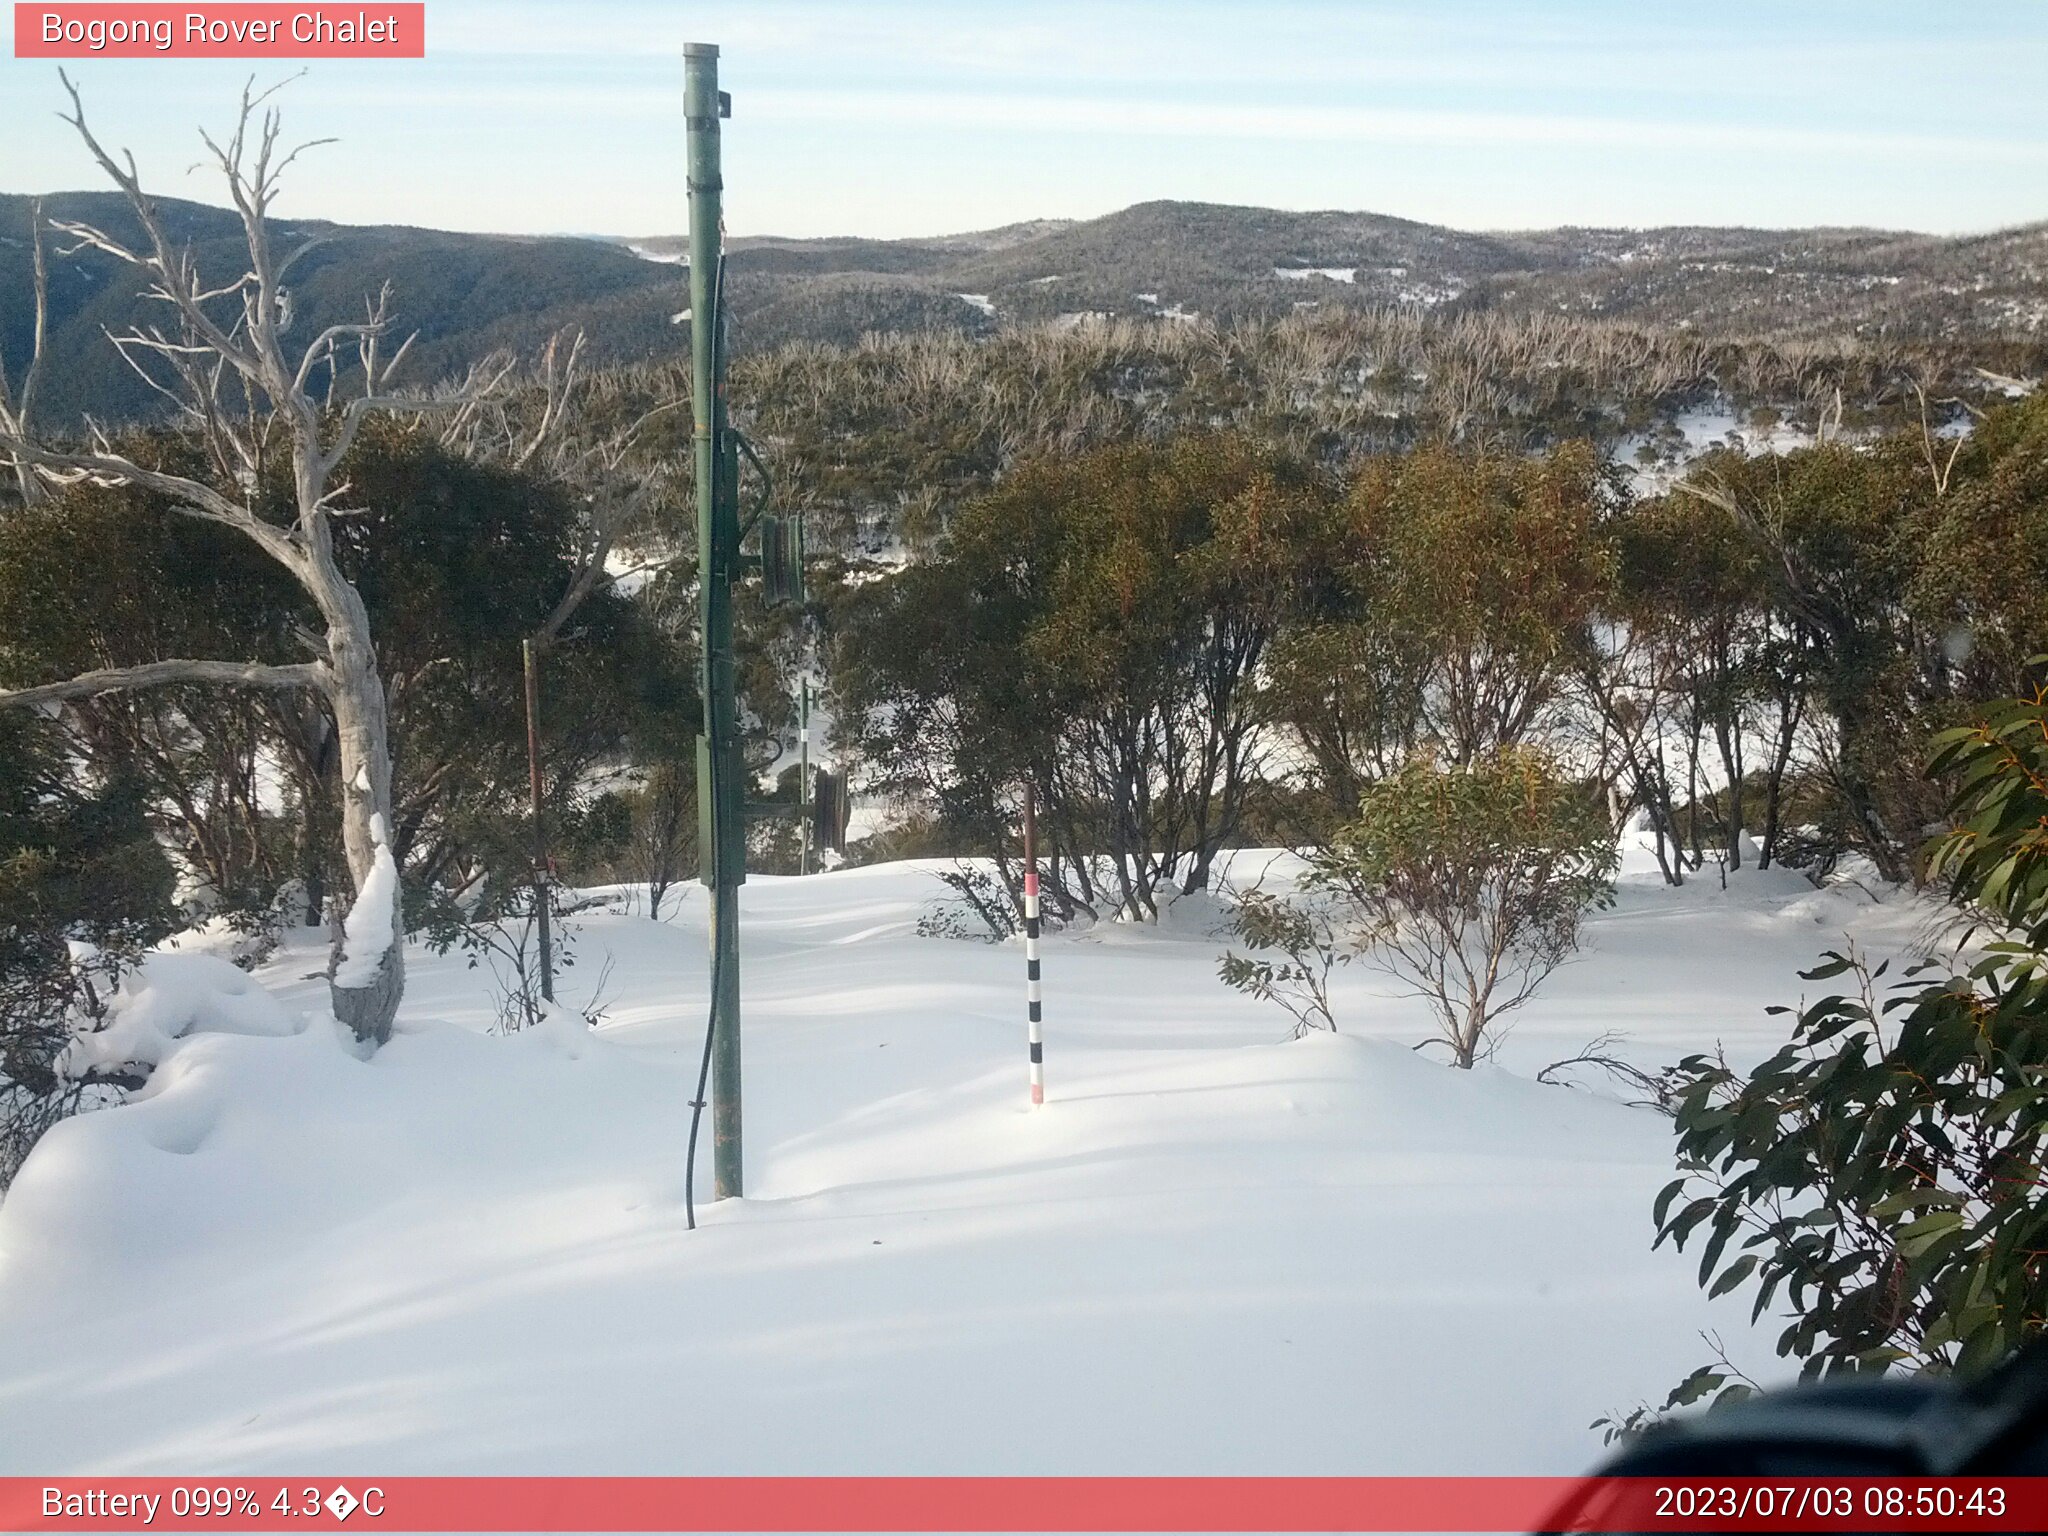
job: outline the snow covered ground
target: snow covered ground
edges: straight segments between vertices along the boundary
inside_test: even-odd
[[[1356,267],[1276,267],[1272,269],[1274,277],[1291,280],[1306,280],[1317,277],[1344,283],[1355,283]]]
[[[1815,445],[1814,433],[1780,422],[1766,426],[1745,420],[1724,400],[1679,412],[1670,419],[1668,432],[1647,436],[1639,433],[1622,438],[1610,451],[1610,457],[1626,472],[1635,495],[1647,497],[1664,494],[1682,477],[1693,459],[1715,448],[1734,448],[1749,456],[1781,455]],[[1640,452],[1649,443],[1655,456],[1646,462]]]
[[[302,1031],[284,1036],[250,995],[226,1012],[257,1033],[185,1033],[138,1101],[59,1125],[0,1204],[0,1473],[1570,1473],[1600,1453],[1589,1419],[1661,1394],[1704,1356],[1703,1327],[1766,1378],[1784,1375],[1738,1297],[1705,1302],[1685,1256],[1650,1252],[1650,1200],[1672,1171],[1667,1121],[1530,1075],[1609,1030],[1643,1063],[1716,1042],[1753,1061],[1783,1034],[1764,1006],[1799,998],[1796,970],[1848,934],[1880,954],[1910,944],[1930,915],[1910,897],[1751,873],[1668,891],[1634,861],[1617,905],[1517,1023],[1496,1065],[1461,1074],[1407,1049],[1425,1030],[1418,1006],[1360,967],[1340,979],[1341,1035],[1288,1041],[1286,1019],[1215,980],[1219,911],[1207,898],[1177,904],[1156,930],[1106,926],[1046,943],[1048,1105],[1027,1106],[1020,951],[913,933],[938,884],[919,864],[749,882],[744,893],[748,1198],[682,1218],[680,1168],[706,996],[702,890],[664,921],[586,914],[564,995],[580,1003],[608,955],[610,1015],[600,1032],[486,1036],[492,1003],[462,959],[413,951],[400,1036],[365,1063],[322,1020],[317,938],[304,934],[258,973]],[[155,1028],[176,1035],[191,989],[235,980],[190,963],[153,976]]]

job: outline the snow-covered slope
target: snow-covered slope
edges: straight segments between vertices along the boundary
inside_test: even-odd
[[[1651,1197],[1670,1176],[1670,1128],[1659,1116],[1529,1077],[1608,1029],[1645,1063],[1725,1039],[1736,1057],[1762,1055],[1783,1028],[1761,1008],[1799,996],[1794,971],[1849,930],[1878,951],[1904,945],[1928,917],[1917,902],[1811,890],[1791,874],[1706,879],[1673,893],[1639,870],[1510,1036],[1499,1066],[1461,1074],[1407,1049],[1425,1031],[1416,1006],[1357,968],[1341,980],[1342,1035],[1287,1041],[1286,1020],[1215,981],[1215,906],[1182,902],[1155,931],[1106,926],[1046,944],[1048,1106],[1026,1104],[1021,956],[1015,949],[914,936],[930,868],[900,864],[796,880],[757,878],[744,887],[748,1200],[701,1208],[699,1231],[684,1230],[680,1170],[706,991],[701,890],[665,923],[618,915],[585,917],[570,999],[612,958],[610,1018],[593,1040],[484,1036],[491,1003],[461,958],[412,953],[402,1034],[366,1063],[320,1017],[314,936],[275,957],[260,976],[309,1025],[295,1035],[186,1035],[138,1102],[61,1124],[34,1153],[0,1210],[0,1473],[503,1473],[1564,1473],[1598,1454],[1590,1418],[1661,1393],[1705,1355],[1695,1330],[1718,1329],[1741,1362],[1781,1375],[1738,1297],[1705,1303],[1685,1257],[1649,1252]]]

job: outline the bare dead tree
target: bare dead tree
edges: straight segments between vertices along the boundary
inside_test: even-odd
[[[610,564],[620,537],[677,483],[672,461],[644,462],[639,452],[643,434],[653,421],[689,403],[682,399],[655,406],[621,431],[595,438],[570,430],[553,453],[549,471],[581,494],[583,509],[580,544],[570,583],[533,638],[543,651],[557,643],[579,606],[594,593],[667,562],[662,556],[614,572]]]
[[[1937,499],[1945,496],[1954,468],[1965,442],[1964,434],[1954,434],[1945,460],[1937,451],[1937,432],[1931,418],[1929,400],[1924,386],[1918,378],[1909,379],[1909,385],[1917,400],[1923,459],[1928,469]],[[1960,405],[1975,417],[1983,414],[1955,396],[1938,402],[1947,405]]]
[[[46,350],[48,315],[48,273],[41,200],[36,198],[30,207],[33,278],[33,336],[31,351],[18,396],[10,389],[4,355],[0,357],[0,435],[24,438],[30,436],[32,413]],[[19,495],[25,505],[34,505],[45,492],[32,464],[18,454],[11,457]]]
[[[386,1040],[405,984],[392,839],[393,798],[387,700],[363,599],[337,565],[331,524],[349,487],[337,474],[364,421],[373,413],[422,410],[455,402],[404,398],[390,391],[410,339],[386,355],[390,289],[367,303],[364,321],[324,328],[293,360],[280,339],[289,322],[284,280],[318,238],[279,256],[272,244],[271,210],[284,172],[312,143],[280,151],[280,117],[267,92],[245,87],[234,132],[223,144],[201,131],[242,221],[250,268],[228,282],[209,287],[189,249],[174,243],[128,152],[118,162],[91,133],[76,86],[63,75],[72,110],[65,116],[103,171],[123,193],[143,232],[134,246],[88,223],[55,222],[75,243],[68,252],[96,249],[144,275],[146,296],[166,306],[171,325],[137,327],[109,338],[129,365],[174,403],[179,421],[205,441],[219,484],[149,467],[122,453],[96,428],[84,448],[51,447],[29,432],[20,410],[0,433],[0,448],[50,485],[132,486],[164,496],[180,513],[237,531],[290,573],[315,606],[325,632],[298,632],[312,659],[294,666],[192,658],[98,671],[62,682],[0,692],[0,707],[19,707],[172,684],[219,684],[315,692],[333,713],[339,755],[344,853],[358,895],[329,963],[335,1015],[366,1042]],[[290,522],[269,520],[257,507],[267,459],[281,445],[288,458],[294,509]],[[324,368],[330,393],[349,353],[360,376],[344,405],[327,410],[312,396],[313,379]]]
[[[580,514],[578,542],[569,578],[558,601],[528,639],[538,654],[557,646],[580,606],[597,592],[667,561],[658,559],[615,572],[610,565],[620,539],[677,480],[671,460],[644,453],[644,435],[654,422],[689,403],[682,398],[656,404],[620,430],[602,432],[579,392],[585,337],[581,329],[551,336],[526,379],[516,379],[517,361],[501,353],[478,365],[468,404],[445,421],[439,435],[442,445],[477,460],[543,474],[569,489],[578,499]]]

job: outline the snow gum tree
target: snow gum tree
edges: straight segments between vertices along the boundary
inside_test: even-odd
[[[348,870],[358,894],[330,968],[333,1011],[365,1042],[387,1039],[404,984],[392,827],[393,799],[387,699],[363,598],[336,561],[334,520],[350,513],[348,484],[336,474],[364,422],[377,412],[423,409],[428,402],[392,396],[388,386],[408,347],[386,350],[388,293],[369,303],[362,322],[329,326],[288,354],[284,338],[293,320],[286,279],[319,237],[278,252],[272,213],[281,175],[303,149],[280,150],[278,114],[262,94],[245,90],[234,132],[223,143],[201,134],[244,226],[249,268],[223,282],[202,276],[188,251],[173,243],[128,154],[117,161],[91,133],[75,86],[66,78],[71,123],[102,170],[123,193],[139,235],[128,238],[79,222],[52,224],[77,250],[96,250],[141,275],[148,296],[164,305],[165,323],[112,335],[120,356],[172,405],[177,423],[205,447],[206,474],[124,455],[101,433],[84,445],[58,445],[36,434],[19,399],[0,425],[0,444],[25,484],[129,486],[159,494],[181,514],[234,530],[279,566],[306,595],[318,619],[296,635],[309,657],[296,663],[186,657],[89,671],[69,678],[0,692],[0,706],[40,706],[159,686],[201,684],[315,693],[332,713],[342,790],[341,833]],[[287,515],[268,515],[263,487],[279,474],[291,485]]]
[[[931,795],[981,847],[997,844],[1007,789],[1028,775],[1038,784],[1048,848],[1047,895],[1055,914],[1107,907],[1133,919],[1151,919],[1169,882],[1188,894],[1209,885],[1216,856],[1236,836],[1274,740],[1259,681],[1266,652],[1308,583],[1315,528],[1328,517],[1329,491],[1308,471],[1246,438],[1210,434],[1163,445],[1126,445],[1026,463],[956,517],[944,553],[860,590],[844,611],[838,664],[843,720],[858,723],[861,748],[890,785]]]
[[[1807,711],[1828,739],[1823,771],[1848,843],[1865,851],[1886,880],[1910,879],[1917,833],[1940,818],[1940,800],[1920,774],[1921,755],[1930,721],[1939,726],[1940,702],[1951,686],[1941,649],[1946,627],[1926,627],[1908,601],[1914,570],[1923,560],[1923,514],[1932,490],[1905,440],[1893,436],[1865,449],[1831,441],[1781,459],[1718,453],[1693,466],[1671,496],[1729,521],[1754,551],[1755,595],[1778,630],[1803,650],[1798,682],[1807,696]]]
[[[1571,441],[1540,457],[1480,452],[1436,444],[1366,459],[1357,467],[1326,550],[1313,562],[1319,578],[1305,615],[1275,639],[1270,662],[1270,698],[1312,763],[1331,821],[1350,815],[1362,790],[1425,748],[1452,762],[1469,762],[1496,748],[1540,737],[1558,711],[1563,685],[1587,647],[1593,622],[1614,578],[1614,556],[1603,526],[1618,504],[1618,490],[1590,444]]]
[[[1584,703],[1599,725],[1606,756],[1631,798],[1648,811],[1665,880],[1675,885],[1704,863],[1703,833],[1710,823],[1727,868],[1742,867],[1746,827],[1759,829],[1759,865],[1768,868],[1778,856],[1793,757],[1806,716],[1815,643],[1772,598],[1770,557],[1739,519],[1690,497],[1665,497],[1634,506],[1612,524],[1621,570],[1597,647],[1583,662]]]

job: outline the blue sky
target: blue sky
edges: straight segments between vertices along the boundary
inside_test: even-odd
[[[1503,0],[1175,0],[1033,0],[428,0],[427,60],[315,63],[284,97],[291,136],[340,139],[294,167],[288,214],[495,231],[643,234],[682,229],[681,43],[718,41],[737,110],[726,135],[729,228],[735,233],[912,235],[968,230],[1039,216],[1087,217],[1162,196],[1281,207],[1367,209],[1468,228],[1657,223],[1864,224],[1954,232],[2048,219],[2048,3],[1779,0],[1775,4]],[[231,61],[88,61],[73,66],[103,139],[133,147],[154,190],[218,200],[196,161],[198,123],[221,124],[247,70]],[[12,58],[10,7],[0,11],[0,191],[43,191],[94,184],[90,162],[52,113],[62,100],[52,62]]]

